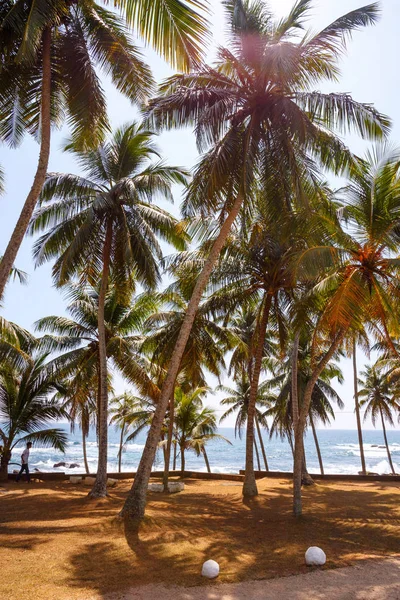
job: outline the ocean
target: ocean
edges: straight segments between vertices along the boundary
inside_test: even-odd
[[[352,430],[320,429],[318,435],[325,473],[357,474],[360,469],[360,454],[358,444],[357,432]],[[68,432],[70,440],[65,454],[48,448],[40,447],[32,447],[29,464],[31,471],[35,469],[45,472],[54,472],[83,473],[84,469],[81,436],[79,430],[71,433],[67,424],[57,425]],[[233,428],[220,428],[219,433],[232,443],[220,439],[211,441],[206,446],[212,473],[237,473],[244,468],[245,458],[245,436],[241,439],[235,437]],[[377,473],[382,474],[390,472],[382,431],[374,430],[363,431],[365,455],[368,470]],[[267,433],[263,437],[270,470],[292,471],[292,456],[289,444],[276,438],[269,439]],[[138,465],[145,442],[144,433],[132,443],[128,444],[122,458],[122,471],[134,471]],[[109,443],[108,472],[114,472],[118,470],[119,431],[110,426],[109,431]],[[400,430],[389,430],[387,434],[395,470],[400,473]],[[319,473],[319,465],[312,435],[309,433],[305,440],[305,449],[309,473]],[[89,466],[92,473],[96,472],[97,462],[97,443],[95,430],[91,430],[87,442],[87,450]],[[191,451],[185,451],[186,470],[206,471],[203,457],[198,457]],[[155,470],[163,468],[162,450],[158,450],[154,466]],[[61,461],[80,465],[72,469],[64,467],[54,468],[54,464]],[[21,448],[15,448],[11,462],[20,463]],[[180,458],[178,457],[176,468],[180,468]],[[13,463],[9,471],[19,467]]]

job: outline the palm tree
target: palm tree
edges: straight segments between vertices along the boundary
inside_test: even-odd
[[[179,373],[179,385],[186,390],[188,383],[190,388],[206,385],[206,377],[204,368],[218,378],[225,367],[224,358],[226,351],[232,347],[232,337],[229,331],[210,318],[209,307],[206,300],[199,308],[182,358]],[[191,285],[185,279],[186,274],[181,268],[178,274],[180,278],[166,290],[159,295],[160,301],[168,310],[159,310],[148,318],[144,327],[146,334],[141,350],[150,357],[151,362],[159,369],[165,369],[177,340],[178,333],[184,318],[191,291]],[[168,492],[168,481],[172,442],[175,402],[175,398],[172,394],[169,405],[169,427],[167,443],[165,451],[164,489]],[[160,381],[166,375],[162,372]]]
[[[91,0],[72,2],[57,0],[43,4],[42,0],[5,0],[0,9],[0,139],[14,146],[18,145],[27,131],[40,139],[39,161],[33,183],[0,264],[0,296],[2,295],[10,272],[27,229],[46,177],[50,152],[51,126],[60,126],[66,117],[74,141],[82,148],[95,148],[102,142],[109,128],[106,100],[97,71],[109,75],[116,88],[134,103],[142,103],[151,92],[153,81],[150,70],[145,64],[137,47],[130,41],[125,23],[115,12],[108,11]]]
[[[209,9],[208,5],[205,1],[197,0],[142,0],[135,2],[128,0],[105,0],[105,4],[112,4],[122,10],[128,23],[133,26],[135,33],[148,44],[152,45],[157,52],[175,69],[186,71],[202,61],[206,45],[210,38],[210,25],[206,19]]]
[[[327,228],[331,225],[331,239],[328,245],[306,249],[299,260],[312,276],[312,271],[319,279],[314,291],[319,310],[315,323],[311,351],[312,372],[305,388],[295,437],[294,492],[294,511],[296,515],[301,515],[301,469],[303,453],[303,435],[309,411],[314,386],[321,373],[347,336],[356,335],[366,325],[385,339],[389,347],[394,348],[391,337],[400,335],[397,314],[400,279],[400,269],[397,258],[392,258],[399,248],[400,164],[398,153],[382,147],[376,149],[374,154],[368,153],[366,159],[358,162],[352,169],[351,181],[342,191],[345,201],[338,220],[337,216],[320,214]]]
[[[310,91],[312,86],[323,79],[336,79],[338,72],[337,62],[345,47],[345,40],[352,30],[374,23],[378,17],[376,4],[346,14],[315,36],[307,34],[297,44],[290,35],[303,28],[303,21],[310,6],[309,1],[298,2],[288,17],[275,24],[269,13],[258,2],[244,6],[240,0],[236,0],[231,6],[230,14],[233,33],[233,51],[221,48],[216,67],[201,67],[188,75],[176,75],[162,84],[160,97],[152,101],[148,113],[148,120],[159,128],[194,125],[199,149],[212,145],[197,167],[184,207],[186,214],[198,212],[203,215],[220,213],[221,227],[195,286],[165,378],[161,395],[134,483],[121,514],[140,519],[144,516],[147,486],[161,428],[196,312],[211,273],[233,224],[250,192],[252,183],[258,178],[268,178],[271,165],[280,165],[282,171],[288,170],[295,184],[297,179],[292,157],[307,154],[308,149],[327,167],[343,168],[349,157],[343,145],[332,131],[335,126],[342,130],[352,126],[365,137],[380,138],[387,130],[389,122],[370,106],[354,102],[348,94],[325,94]]]
[[[70,377],[80,373],[80,394],[85,395],[85,390],[91,391],[95,381],[99,387],[96,392],[97,418],[100,441],[101,425],[107,417],[107,406],[101,405],[101,398],[99,377],[100,371],[100,338],[98,324],[99,291],[92,288],[85,289],[78,285],[71,285],[69,289],[69,296],[72,300],[67,309],[73,318],[50,316],[40,319],[35,325],[38,331],[47,333],[40,341],[41,347],[47,351],[61,353],[54,361],[63,377]],[[110,286],[106,296],[104,306],[105,348],[106,358],[112,359],[113,365],[125,378],[140,388],[144,393],[157,394],[158,390],[154,385],[146,372],[147,366],[139,351],[139,347],[142,342],[141,328],[148,315],[155,310],[156,303],[151,295],[144,294],[138,297],[131,303],[131,296],[120,299],[114,286]],[[107,397],[110,383],[107,370]]]
[[[292,353],[290,348],[285,360],[277,360],[273,368],[274,375],[260,387],[260,395],[271,394],[271,391],[277,390],[275,399],[271,402],[272,406],[267,410],[264,416],[273,418],[270,429],[270,437],[275,433],[282,438],[287,436],[293,452],[293,444],[292,433],[294,429],[292,393]],[[324,368],[317,380],[312,393],[312,398],[307,422],[311,427],[318,458],[321,474],[324,474],[323,464],[315,424],[319,420],[325,425],[329,424],[331,418],[335,418],[332,402],[336,403],[339,409],[344,409],[344,404],[339,395],[329,383],[336,377],[339,383],[343,383],[343,374],[337,365],[331,363]],[[302,338],[299,345],[297,359],[297,388],[301,406],[304,391],[312,371],[310,362],[311,350],[309,341]]]
[[[134,123],[117,129],[111,141],[90,152],[83,152],[72,147],[72,151],[89,177],[65,174],[50,174],[42,191],[42,206],[35,214],[29,230],[33,233],[42,230],[48,230],[34,245],[34,254],[37,265],[54,257],[57,259],[53,268],[53,275],[57,285],[62,287],[78,274],[80,280],[100,285],[98,303],[99,369],[99,462],[96,480],[91,497],[101,497],[106,495],[107,439],[108,418],[106,334],[104,311],[110,273],[113,279],[117,297],[131,296],[129,291],[136,281],[148,288],[154,287],[160,279],[159,261],[163,255],[156,237],[160,237],[182,251],[185,247],[186,236],[172,215],[151,203],[156,195],[160,195],[172,200],[171,187],[173,183],[186,184],[186,173],[177,167],[169,167],[161,163],[149,164],[149,159],[159,154],[152,140],[155,135]]]
[[[363,442],[363,438],[358,392],[358,379],[357,356],[357,346],[360,342],[363,344],[364,350],[369,351],[368,336],[363,331],[363,335],[353,335],[348,343],[349,347],[347,353],[352,355],[353,371],[353,376],[354,398],[357,429],[360,452],[361,470],[361,475],[366,475],[366,466]]]
[[[84,465],[86,474],[90,473],[87,456],[86,440],[89,434],[90,426],[97,426],[97,421],[96,417],[97,411],[97,392],[98,386],[97,377],[91,381],[87,379],[87,372],[78,368],[74,374],[62,383],[64,388],[57,396],[63,401],[62,406],[67,413],[70,424],[71,434],[75,431],[76,424],[78,424],[82,434],[82,444]]]
[[[0,476],[1,481],[7,480],[8,474],[8,467],[13,449],[21,442],[39,443],[64,452],[68,441],[67,435],[63,430],[51,427],[52,421],[66,417],[66,412],[55,399],[49,397],[59,388],[58,374],[46,360],[48,355],[33,350],[19,366],[2,361],[0,369],[0,438],[2,445]]]
[[[125,438],[130,426],[134,421],[137,425],[138,420],[137,413],[139,407],[142,408],[143,403],[141,399],[126,392],[125,393],[112,399],[111,402],[110,413],[112,416],[110,421],[110,425],[114,425],[120,428],[120,442],[118,454],[118,472],[121,472],[122,456],[124,445],[128,442]]]
[[[244,373],[241,379],[236,380],[236,389],[220,385],[217,389],[229,395],[220,400],[221,405],[229,407],[220,418],[220,423],[230,416],[236,413],[235,430],[235,436],[242,437],[242,433],[243,427],[247,424],[248,428],[248,409],[250,398],[251,385]],[[264,444],[262,438],[260,425],[268,431],[268,424],[263,415],[270,399],[259,394],[257,397],[254,418],[259,441],[264,461],[265,471],[269,470]],[[254,437],[254,447],[258,456],[257,443]],[[259,458],[257,459],[259,471],[260,469]]]
[[[375,428],[377,420],[380,417],[389,464],[393,475],[395,475],[395,471],[390,452],[386,431],[385,420],[394,427],[393,412],[399,415],[400,405],[398,401],[399,393],[387,373],[383,373],[376,364],[373,366],[367,366],[361,373],[361,377],[358,382],[363,386],[358,393],[358,398],[364,398],[360,402],[360,406],[365,407],[364,420],[366,420],[369,415]]]
[[[206,464],[207,472],[211,471],[205,446],[208,441],[215,439],[222,439],[231,445],[231,442],[222,436],[216,433],[217,429],[217,420],[215,410],[209,407],[203,407],[201,398],[207,391],[206,387],[196,388],[187,393],[183,392],[182,388],[177,387],[175,391],[176,412],[175,413],[175,438],[181,454],[181,472],[183,477],[185,469],[185,450],[193,450],[197,456],[203,455]]]

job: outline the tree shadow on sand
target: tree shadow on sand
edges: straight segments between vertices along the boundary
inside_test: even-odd
[[[327,568],[344,566],[365,557],[398,553],[398,528],[400,521],[398,494],[380,493],[372,489],[338,490],[326,485],[315,486],[304,494],[305,512],[303,518],[295,519],[291,512],[291,492],[289,485],[275,486],[245,504],[238,493],[232,494],[228,489],[226,494],[196,493],[194,487],[191,493],[176,495],[150,495],[148,516],[139,528],[115,519],[104,532],[109,541],[92,541],[70,558],[73,573],[68,585],[93,588],[104,595],[112,591],[121,590],[156,581],[184,586],[205,585],[200,573],[203,561],[213,557],[222,566],[219,581],[232,581],[267,578],[306,572],[304,553],[309,545],[323,546],[328,556]]]

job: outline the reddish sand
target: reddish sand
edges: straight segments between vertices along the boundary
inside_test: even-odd
[[[320,483],[304,490],[304,517],[298,521],[291,515],[291,487],[288,481],[262,479],[259,483],[260,495],[251,503],[243,503],[240,484],[234,482],[189,480],[183,493],[173,495],[149,494],[148,515],[139,533],[125,531],[117,516],[130,483],[122,480],[106,500],[94,502],[86,498],[88,489],[67,483],[4,484],[0,491],[0,562],[1,566],[0,599],[19,600],[26,597],[30,600],[92,600],[104,598],[156,598],[149,588],[141,588],[146,584],[162,583],[168,586],[205,586],[203,598],[251,598],[248,593],[227,596],[210,594],[210,584],[216,593],[220,584],[262,579],[309,572],[304,563],[304,553],[309,545],[320,545],[329,558],[323,570],[354,564],[369,558],[399,554],[400,485],[395,483]],[[220,562],[221,572],[218,582],[205,582],[200,575],[201,565],[208,557]],[[180,593],[170,590],[174,598],[201,598],[182,589]],[[353,595],[348,598],[370,598]]]

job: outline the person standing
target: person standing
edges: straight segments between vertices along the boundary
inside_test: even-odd
[[[21,476],[24,471],[26,472],[27,480],[28,483],[30,483],[30,476],[28,463],[29,459],[30,448],[32,447],[32,443],[28,442],[21,456],[21,462],[22,462],[20,471],[19,472],[16,479],[16,482],[19,482]]]

